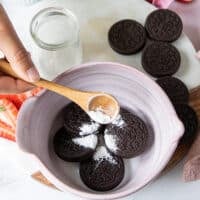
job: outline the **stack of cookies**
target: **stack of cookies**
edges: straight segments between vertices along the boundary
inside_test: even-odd
[[[198,125],[198,120],[195,111],[188,105],[189,99],[189,92],[185,84],[180,80],[178,78],[172,77],[179,69],[181,65],[181,55],[177,48],[171,44],[181,36],[183,28],[183,25],[180,17],[176,13],[166,9],[159,9],[152,12],[147,18],[144,26],[135,20],[129,19],[122,20],[114,24],[110,29],[108,35],[108,40],[110,45],[113,50],[121,54],[128,55],[134,54],[143,49],[141,63],[145,71],[153,77],[157,79],[156,81],[166,93],[174,106],[178,116],[185,126],[185,132],[183,137],[180,142],[190,144],[193,142],[196,136]]]

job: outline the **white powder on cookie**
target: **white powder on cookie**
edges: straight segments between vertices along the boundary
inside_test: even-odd
[[[96,135],[88,135],[88,136],[77,138],[72,139],[73,142],[78,145],[86,148],[95,149],[97,145],[98,139]]]
[[[104,161],[102,160],[106,160],[113,164],[117,164],[116,160],[114,160],[113,156],[110,154],[106,148],[107,147],[101,146],[99,146],[96,150],[95,154],[93,155],[93,159],[99,162]]]
[[[98,123],[92,122],[93,123],[88,124],[90,123],[86,124],[88,123],[82,124],[82,127],[81,125],[80,130],[79,135],[83,136],[86,135],[91,134],[97,131],[100,126]]]
[[[111,135],[106,133],[109,131],[105,130],[104,138],[106,146],[113,152],[116,153],[118,149],[117,144],[117,139],[115,135]]]
[[[116,117],[116,118],[112,123],[112,124],[117,126],[118,127],[123,128],[123,127],[125,124],[125,122],[122,118],[120,114]]]

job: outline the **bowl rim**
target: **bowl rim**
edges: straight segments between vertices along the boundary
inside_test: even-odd
[[[108,194],[110,193],[103,194],[99,193],[97,194],[79,190],[62,182],[49,171],[48,167],[46,167],[40,159],[33,153],[29,152],[33,157],[39,165],[40,167],[41,172],[59,189],[67,191],[84,198],[95,199],[101,200],[104,199],[108,200],[113,199],[121,198],[129,195],[137,191],[142,188],[148,184],[157,177],[164,168],[170,159],[176,148],[178,144],[179,138],[183,135],[184,129],[182,124],[179,119],[174,109],[172,104],[167,96],[164,92],[152,79],[142,72],[133,67],[118,63],[114,62],[88,62],[83,64],[77,65],[73,67],[65,72],[61,74],[56,78],[53,80],[56,81],[56,82],[63,78],[66,74],[88,67],[93,67],[99,65],[111,65],[117,67],[125,68],[135,75],[136,74],[146,82],[146,83],[151,84],[151,87],[159,94],[159,98],[163,100],[165,104],[166,109],[169,113],[168,114],[175,119],[176,119],[176,122],[180,122],[181,126],[180,125],[179,132],[177,129],[177,134],[174,134],[174,138],[176,138],[176,140],[172,141],[172,143],[169,150],[162,161],[160,163],[159,167],[158,167],[156,172],[146,178],[146,181],[142,181],[144,182],[139,184],[136,188],[132,189],[133,188],[125,189],[124,191],[113,193],[115,194]],[[48,91],[46,90],[45,90],[40,93],[38,97],[40,98]],[[22,106],[21,110],[20,108],[20,113],[22,113],[26,110],[26,106]],[[24,104],[28,104],[32,102],[28,100]],[[20,142],[17,136],[17,143],[18,145]],[[16,137],[18,134],[18,130],[16,135]]]

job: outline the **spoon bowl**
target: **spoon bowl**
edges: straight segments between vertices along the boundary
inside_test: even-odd
[[[93,96],[89,102],[88,107],[90,117],[97,122],[103,124],[107,124],[112,122],[116,118],[119,113],[119,105],[116,99],[112,96],[105,93],[102,93],[95,96]]]

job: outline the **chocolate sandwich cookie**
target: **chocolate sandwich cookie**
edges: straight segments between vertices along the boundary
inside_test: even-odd
[[[148,142],[150,138],[148,130],[146,125],[143,121],[143,120],[138,117],[130,112],[124,109],[121,109],[120,113],[121,117],[121,122],[113,123],[115,124],[110,124],[106,127],[104,135],[105,143],[108,149],[115,154],[124,158],[131,158],[139,155],[143,153],[148,147]]]
[[[55,134],[53,142],[54,148],[54,150],[57,155],[57,156],[66,161],[75,162],[79,162],[83,160],[87,159],[92,156],[95,150],[98,140],[96,135],[92,135],[76,138],[70,138],[69,135],[72,134],[63,127]]]
[[[183,24],[180,17],[174,12],[166,9],[160,9],[153,12],[148,16],[146,20],[145,27],[147,31],[149,37],[154,40],[166,42],[170,42],[174,41],[179,38],[182,32],[183,28]]]
[[[126,20],[122,20],[114,24],[110,29],[108,34],[108,38],[111,48],[115,51],[121,54],[125,54],[128,55],[136,53],[145,45],[146,37],[146,32],[144,27],[139,23],[133,20],[129,19],[124,19]]]
[[[177,72],[180,66],[181,61],[181,57],[179,52],[175,47],[170,44],[161,42],[151,42],[144,50],[142,56],[142,65],[145,71],[152,75],[152,76],[157,77],[169,76],[172,75]]]
[[[166,93],[172,102],[173,103],[175,104],[180,103],[188,103],[189,99],[189,92],[186,86],[182,81],[177,78],[171,77],[165,77],[161,78],[156,81],[160,86]]]
[[[70,103],[70,104],[66,106],[63,110],[64,125],[67,131],[71,132],[71,136],[73,137],[77,137],[81,135],[87,135],[87,133],[82,133],[84,132],[83,127],[85,125],[87,126],[92,125],[90,126],[94,125],[96,124],[96,130],[93,126],[93,129],[91,128],[94,132],[93,132],[94,134],[97,133],[100,126],[93,121],[91,119],[87,113],[81,109],[78,105],[74,103]],[[89,131],[88,134],[89,134],[93,133]]]
[[[182,143],[184,143],[189,144],[193,142],[197,134],[198,124],[198,119],[196,113],[189,105],[183,104],[175,104],[175,109],[176,111],[178,116],[183,123],[185,128],[185,131],[183,136],[180,141]]]
[[[86,185],[90,188],[97,191],[107,191],[112,189],[119,185],[123,179],[124,175],[124,165],[123,161],[120,157],[112,155],[107,151],[105,147],[101,147],[97,148],[97,152],[95,153],[93,157],[80,163],[80,168],[79,170],[80,176],[85,185]]]

